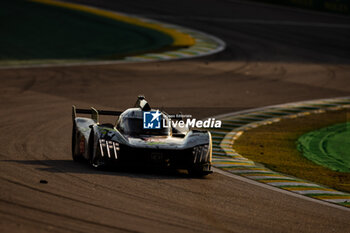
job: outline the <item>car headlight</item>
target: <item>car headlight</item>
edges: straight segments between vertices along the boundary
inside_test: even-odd
[[[194,159],[193,162],[196,163],[206,162],[209,161],[209,157],[208,159],[210,153],[209,149],[209,145],[200,145],[202,146],[198,146],[194,147],[192,151]]]

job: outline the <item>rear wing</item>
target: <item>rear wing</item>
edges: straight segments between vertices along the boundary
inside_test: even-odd
[[[103,115],[118,116],[123,112],[121,111],[101,110],[96,110],[95,108],[91,107],[91,109],[81,109],[75,108],[77,107],[73,105],[72,108],[72,116],[73,122],[77,116],[77,114],[90,114],[92,119],[96,122],[98,123],[99,121],[99,115]]]
[[[101,115],[120,116],[122,112],[122,111],[101,110],[96,110],[95,108],[91,107],[91,109],[80,109],[76,108],[73,104],[72,109],[72,114],[73,122],[77,116],[77,114],[90,114],[92,119],[97,123],[99,123],[99,115]],[[143,95],[139,95],[135,104],[134,107],[139,108],[143,111],[150,111],[152,110],[149,104]],[[181,112],[178,114],[172,114],[172,118],[170,119],[177,120],[183,120]]]

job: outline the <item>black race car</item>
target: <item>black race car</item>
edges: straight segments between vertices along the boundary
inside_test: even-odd
[[[172,118],[166,113],[159,110],[151,109],[150,106],[143,96],[139,96],[134,108],[130,108],[122,112],[91,109],[78,109],[72,105],[73,128],[72,133],[72,156],[74,161],[79,161],[85,159],[94,167],[104,167],[111,164],[123,166],[125,165],[140,166],[152,166],[179,169],[187,169],[190,174],[202,176],[212,173],[211,167],[212,155],[212,146],[211,135],[209,131],[189,130],[188,128],[172,127],[171,121],[175,121],[180,120]],[[99,122],[99,115],[109,115],[118,116],[116,125]],[[81,117],[77,117],[77,114],[91,114],[91,118]],[[145,125],[144,117],[148,117],[148,125]],[[152,128],[153,123],[159,124]],[[159,122],[154,122],[156,118]]]

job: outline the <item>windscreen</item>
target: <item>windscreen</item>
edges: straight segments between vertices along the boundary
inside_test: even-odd
[[[157,135],[166,136],[170,134],[170,128],[165,128],[161,123],[161,128],[159,129],[144,129],[143,126],[143,119],[135,118],[125,118],[121,123],[120,128],[123,132],[124,134],[136,136],[141,135]],[[168,121],[168,118],[164,120]],[[167,121],[166,125],[169,125]]]

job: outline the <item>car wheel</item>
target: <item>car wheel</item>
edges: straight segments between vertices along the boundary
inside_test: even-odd
[[[193,177],[203,177],[211,173],[212,172],[209,172],[205,170],[202,169],[204,168],[200,168],[196,167],[194,168],[189,168],[188,170],[188,174]]]

